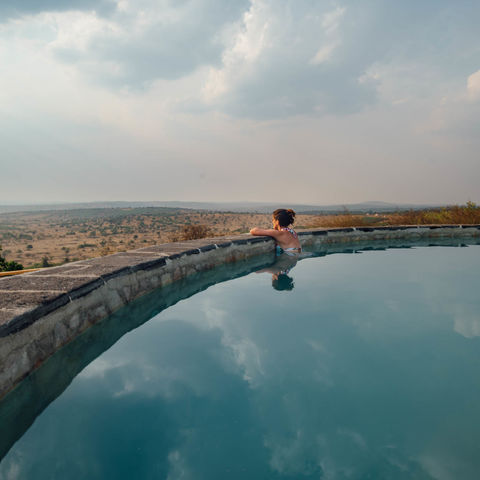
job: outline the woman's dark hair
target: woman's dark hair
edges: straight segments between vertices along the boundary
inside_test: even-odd
[[[272,286],[275,290],[282,291],[289,291],[293,290],[294,286],[294,282],[293,278],[292,278],[286,274],[282,273],[280,273],[277,277],[272,279]]]
[[[278,209],[274,211],[272,215],[274,219],[278,221],[280,226],[283,227],[289,227],[287,226],[294,223],[295,214],[296,215],[294,211],[290,209]]]

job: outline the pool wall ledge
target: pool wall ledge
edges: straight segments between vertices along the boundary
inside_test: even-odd
[[[255,237],[248,235],[237,235],[158,245],[87,260],[80,261],[17,276],[0,278],[0,399],[59,349],[91,326],[125,305],[157,288],[174,283],[196,273],[212,269],[223,264],[244,261],[260,255],[271,255],[274,261],[274,241],[268,237]],[[319,247],[323,245],[397,239],[480,237],[480,225],[435,225],[431,226],[407,226],[319,229],[298,231],[301,242],[307,247]]]

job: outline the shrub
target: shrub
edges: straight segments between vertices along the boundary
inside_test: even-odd
[[[7,261],[2,257],[0,257],[0,271],[13,271],[22,270],[24,269],[23,265],[15,261]]]
[[[338,228],[343,227],[366,226],[372,225],[372,221],[370,217],[363,215],[344,213],[346,214],[332,215],[327,215],[318,217],[315,221],[313,226],[318,227],[331,227]]]
[[[49,260],[49,258],[48,256],[44,256],[43,258],[42,256],[41,267],[44,268],[48,267],[52,266],[52,265]]]
[[[184,225],[181,230],[180,235],[180,240],[191,240],[205,238],[212,235],[212,231],[210,227],[202,224],[196,225]]]
[[[0,271],[10,271],[23,270],[23,265],[15,261],[7,261],[1,254],[0,256]],[[2,251],[2,247],[0,245],[0,252]]]
[[[22,270],[24,269],[23,265],[15,261],[6,261],[4,257],[0,256],[0,271],[11,271]]]
[[[79,249],[90,248],[95,248],[96,246],[95,244],[83,243],[81,244],[79,244],[77,248]]]

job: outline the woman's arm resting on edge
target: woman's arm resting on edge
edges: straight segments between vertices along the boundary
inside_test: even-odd
[[[278,230],[270,229],[262,229],[255,227],[250,230],[250,234],[252,235],[259,236],[270,236],[276,238],[280,232]]]

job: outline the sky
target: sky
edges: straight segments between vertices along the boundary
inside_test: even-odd
[[[325,204],[343,204],[374,200],[398,203],[480,203],[480,3],[476,0],[338,0],[21,0],[0,3],[0,204],[124,200],[242,201]]]

